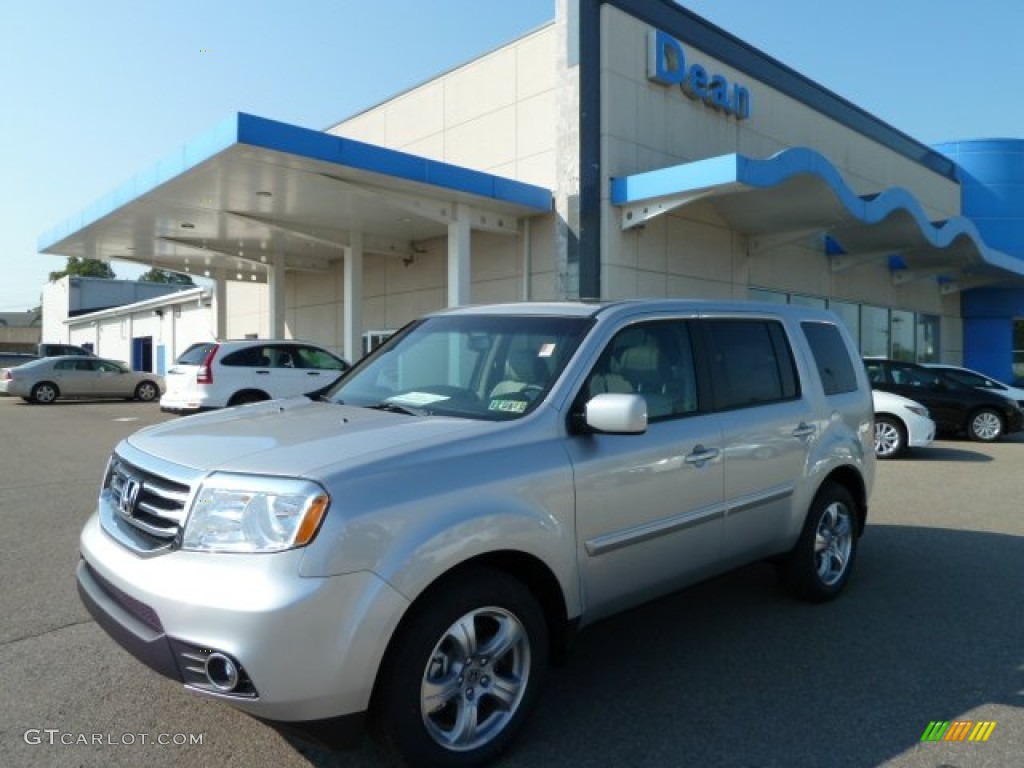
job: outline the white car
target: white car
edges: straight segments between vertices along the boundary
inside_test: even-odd
[[[247,340],[196,343],[179,356],[165,376],[166,390],[160,401],[161,411],[184,414],[266,400],[310,394],[333,384],[350,366],[346,361],[320,346],[295,340]]]
[[[957,382],[972,387],[999,394],[1016,402],[1020,407],[1024,408],[1024,389],[1008,385],[977,371],[959,366],[940,364],[924,364],[929,368],[940,370]]]
[[[936,431],[936,426],[926,407],[917,402],[893,393],[873,390],[873,397],[875,413],[875,454],[880,459],[889,459],[898,457],[911,447],[923,447],[933,443]]]

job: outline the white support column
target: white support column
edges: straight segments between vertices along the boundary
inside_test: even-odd
[[[471,300],[471,245],[470,214],[466,204],[455,204],[453,220],[448,224],[448,307],[454,307],[469,304]]]
[[[268,290],[268,318],[269,334],[271,338],[279,339],[284,338],[285,326],[285,271],[283,254],[276,254],[268,261],[267,268]]]
[[[212,330],[215,338],[223,340],[227,338],[227,285],[228,279],[226,270],[219,270],[214,274],[215,282],[214,297],[215,319],[214,327]]]
[[[350,237],[350,245],[344,249],[344,327],[343,338],[345,359],[354,364],[362,355],[363,278],[364,258],[362,232],[352,231]]]

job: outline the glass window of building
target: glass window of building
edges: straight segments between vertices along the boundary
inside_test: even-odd
[[[891,336],[891,346],[890,357],[897,360],[914,362],[916,358],[915,348],[916,336],[915,317],[913,312],[901,310],[892,310],[890,318]]]
[[[862,305],[860,316],[860,345],[862,354],[866,356],[874,356],[887,357],[889,353],[889,310],[885,308],[867,305]]]
[[[750,288],[748,291],[748,296],[750,300],[779,304],[788,304],[788,294],[784,292],[772,291],[764,289]]]
[[[917,338],[916,355],[917,362],[940,362],[940,319],[936,315],[918,314],[917,318],[916,333]]]
[[[826,307],[826,300],[822,298],[797,294],[790,294],[790,304],[798,306],[825,309]]]
[[[839,317],[842,322],[853,338],[859,349],[860,345],[859,306],[855,303],[830,300],[828,304],[828,308]]]

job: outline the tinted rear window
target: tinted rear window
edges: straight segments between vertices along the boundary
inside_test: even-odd
[[[178,364],[197,365],[201,365],[210,350],[216,347],[216,343],[209,343],[193,344],[174,361]]]
[[[723,410],[792,399],[799,396],[799,387],[792,354],[783,328],[779,322],[766,320],[723,319],[704,321],[712,376],[714,409]]]
[[[855,370],[840,332],[836,326],[821,322],[803,322],[802,327],[815,361],[825,394],[833,395],[857,390],[857,380]]]

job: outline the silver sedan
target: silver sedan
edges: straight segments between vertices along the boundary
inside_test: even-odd
[[[97,357],[73,356],[57,356],[39,359],[16,367],[0,369],[0,395],[17,396],[34,403],[49,404],[60,398],[118,398],[135,399],[147,402],[157,399],[165,388],[162,377],[149,372],[133,371],[122,363]]]

